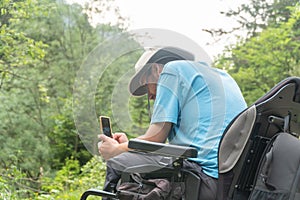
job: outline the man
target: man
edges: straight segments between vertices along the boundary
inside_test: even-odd
[[[234,117],[246,108],[246,104],[238,86],[234,80],[225,72],[215,68],[210,67],[206,63],[193,61],[193,56],[187,52],[178,48],[167,47],[160,49],[153,49],[147,52],[141,57],[136,65],[137,72],[132,79],[129,86],[130,93],[136,96],[140,96],[147,93],[150,100],[155,100],[153,112],[150,125],[145,134],[138,138],[141,139],[156,142],[164,142],[167,140],[171,144],[197,147],[198,153],[197,158],[191,159],[184,163],[184,168],[192,170],[201,177],[201,188],[199,192],[201,199],[215,199],[217,187],[218,169],[217,157],[218,153],[218,147],[222,134],[226,127]],[[124,133],[115,133],[113,139],[107,137],[103,135],[99,136],[102,142],[99,148],[99,152],[107,161],[107,173],[105,189],[108,190],[116,184],[122,171],[128,167],[151,163],[155,164],[159,164],[162,158],[161,156],[148,155],[135,153],[128,153],[128,139]]]

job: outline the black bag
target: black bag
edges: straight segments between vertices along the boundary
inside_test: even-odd
[[[300,140],[294,136],[290,134],[286,133],[281,133],[273,137],[267,146],[264,154],[261,161],[258,172],[256,176],[256,181],[254,189],[251,194],[249,199],[252,200],[300,200]]]
[[[142,178],[139,173],[135,173],[130,175],[132,180],[132,182],[126,182],[122,183],[118,186],[117,187],[117,195],[120,200],[164,200],[168,198],[171,190],[171,183],[166,179],[149,179],[147,180]]]

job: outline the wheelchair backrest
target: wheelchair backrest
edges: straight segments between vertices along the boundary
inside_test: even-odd
[[[240,200],[247,199],[253,189],[256,173],[263,153],[268,142],[275,135],[280,132],[287,132],[299,137],[300,133],[300,78],[296,77],[291,77],[284,80],[279,83],[267,93],[235,118],[226,129],[220,142],[218,159],[219,163],[219,176],[218,199],[236,199]]]

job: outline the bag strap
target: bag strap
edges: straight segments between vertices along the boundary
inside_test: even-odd
[[[145,179],[138,173],[132,173],[131,176],[132,180],[137,183],[142,187],[144,183],[145,184],[155,186],[157,186],[157,184],[155,180],[149,180]]]
[[[133,173],[130,175],[132,180],[137,183],[140,184],[142,184],[142,178],[140,174],[138,173]]]
[[[289,133],[290,131],[290,114],[289,114],[285,117],[284,118],[284,130],[282,130],[286,133]]]
[[[270,169],[273,156],[273,153],[272,148],[265,156],[265,163],[263,167],[262,166],[261,174],[260,174],[262,178],[262,182],[271,190],[275,190],[276,189],[275,186],[272,185],[268,183],[268,180]]]
[[[273,158],[273,146],[274,142],[278,136],[279,134],[283,134],[281,133],[279,133],[272,137],[273,138],[269,141],[269,145],[266,148],[264,153],[262,154],[266,156],[265,157],[263,161],[264,162],[259,164],[263,166],[262,167],[261,170],[260,175],[262,179],[262,181],[266,186],[269,190],[276,190],[276,187],[268,182],[269,174],[271,170],[271,165]]]

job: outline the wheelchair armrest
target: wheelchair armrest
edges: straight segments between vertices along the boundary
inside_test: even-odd
[[[137,139],[131,139],[129,142],[128,147],[136,151],[146,152],[161,155],[178,158],[196,158],[197,156],[197,149],[192,147],[175,145],[169,144],[160,143]]]

